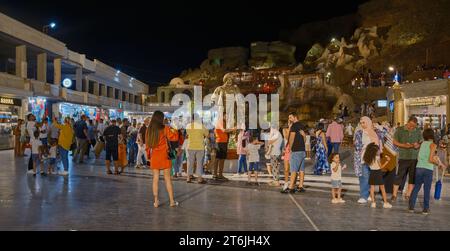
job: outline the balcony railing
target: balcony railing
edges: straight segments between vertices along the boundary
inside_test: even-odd
[[[29,86],[24,79],[7,73],[0,73],[0,86],[1,86],[18,89],[23,90],[29,90]]]

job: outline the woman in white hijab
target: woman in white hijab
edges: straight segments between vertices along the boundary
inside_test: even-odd
[[[369,182],[369,176],[370,170],[368,166],[364,162],[362,158],[364,154],[366,148],[370,143],[374,143],[378,145],[381,150],[382,142],[382,135],[380,131],[374,127],[373,123],[369,117],[364,116],[360,120],[360,126],[355,133],[354,140],[355,151],[354,154],[354,168],[356,176],[359,177],[360,193],[360,198],[357,202],[363,204],[368,202],[370,189]]]

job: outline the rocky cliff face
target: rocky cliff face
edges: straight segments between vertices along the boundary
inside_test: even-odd
[[[296,60],[300,63],[291,71],[296,74],[321,73],[332,79],[327,87],[312,87],[291,91],[297,97],[284,105],[285,110],[297,110],[305,120],[313,120],[327,115],[331,115],[330,111],[342,102],[354,107],[351,97],[359,94],[351,92],[351,80],[370,68],[374,72],[384,72],[389,65],[394,65],[404,73],[412,72],[418,64],[438,65],[450,63],[450,21],[449,23],[450,0],[371,0],[361,5],[357,13],[324,21],[305,24],[294,30],[282,31],[280,35],[281,40],[287,42],[257,42],[251,45],[249,56],[246,48],[224,48],[212,50],[199,69],[184,72],[181,76],[183,80],[192,82],[205,81],[207,88],[213,88],[220,84],[222,76],[228,71],[292,65]],[[355,97],[356,100],[368,99],[367,93],[364,97]]]

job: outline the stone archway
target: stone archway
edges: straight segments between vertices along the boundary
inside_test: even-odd
[[[192,92],[191,91],[191,90],[186,89],[181,93],[188,95],[191,100],[192,100],[193,96]]]
[[[161,103],[165,103],[165,91],[161,91],[160,94],[160,101]]]
[[[172,90],[169,94],[169,100],[168,101],[170,102],[175,94],[174,90],[173,92]]]

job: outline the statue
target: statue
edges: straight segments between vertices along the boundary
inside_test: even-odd
[[[227,73],[223,78],[224,84],[216,88],[213,93],[211,97],[211,101],[217,106],[220,117],[225,112],[225,119],[230,126],[234,124],[236,111],[245,111],[239,105],[242,105],[241,102],[237,102],[238,98],[237,94],[241,94],[240,90],[234,83],[234,78],[238,76],[234,73]],[[239,106],[239,109],[234,110],[234,113],[227,113],[227,111],[231,111],[235,103]],[[231,94],[233,95],[227,98],[227,94]],[[223,118],[219,117],[218,121],[220,122]]]

